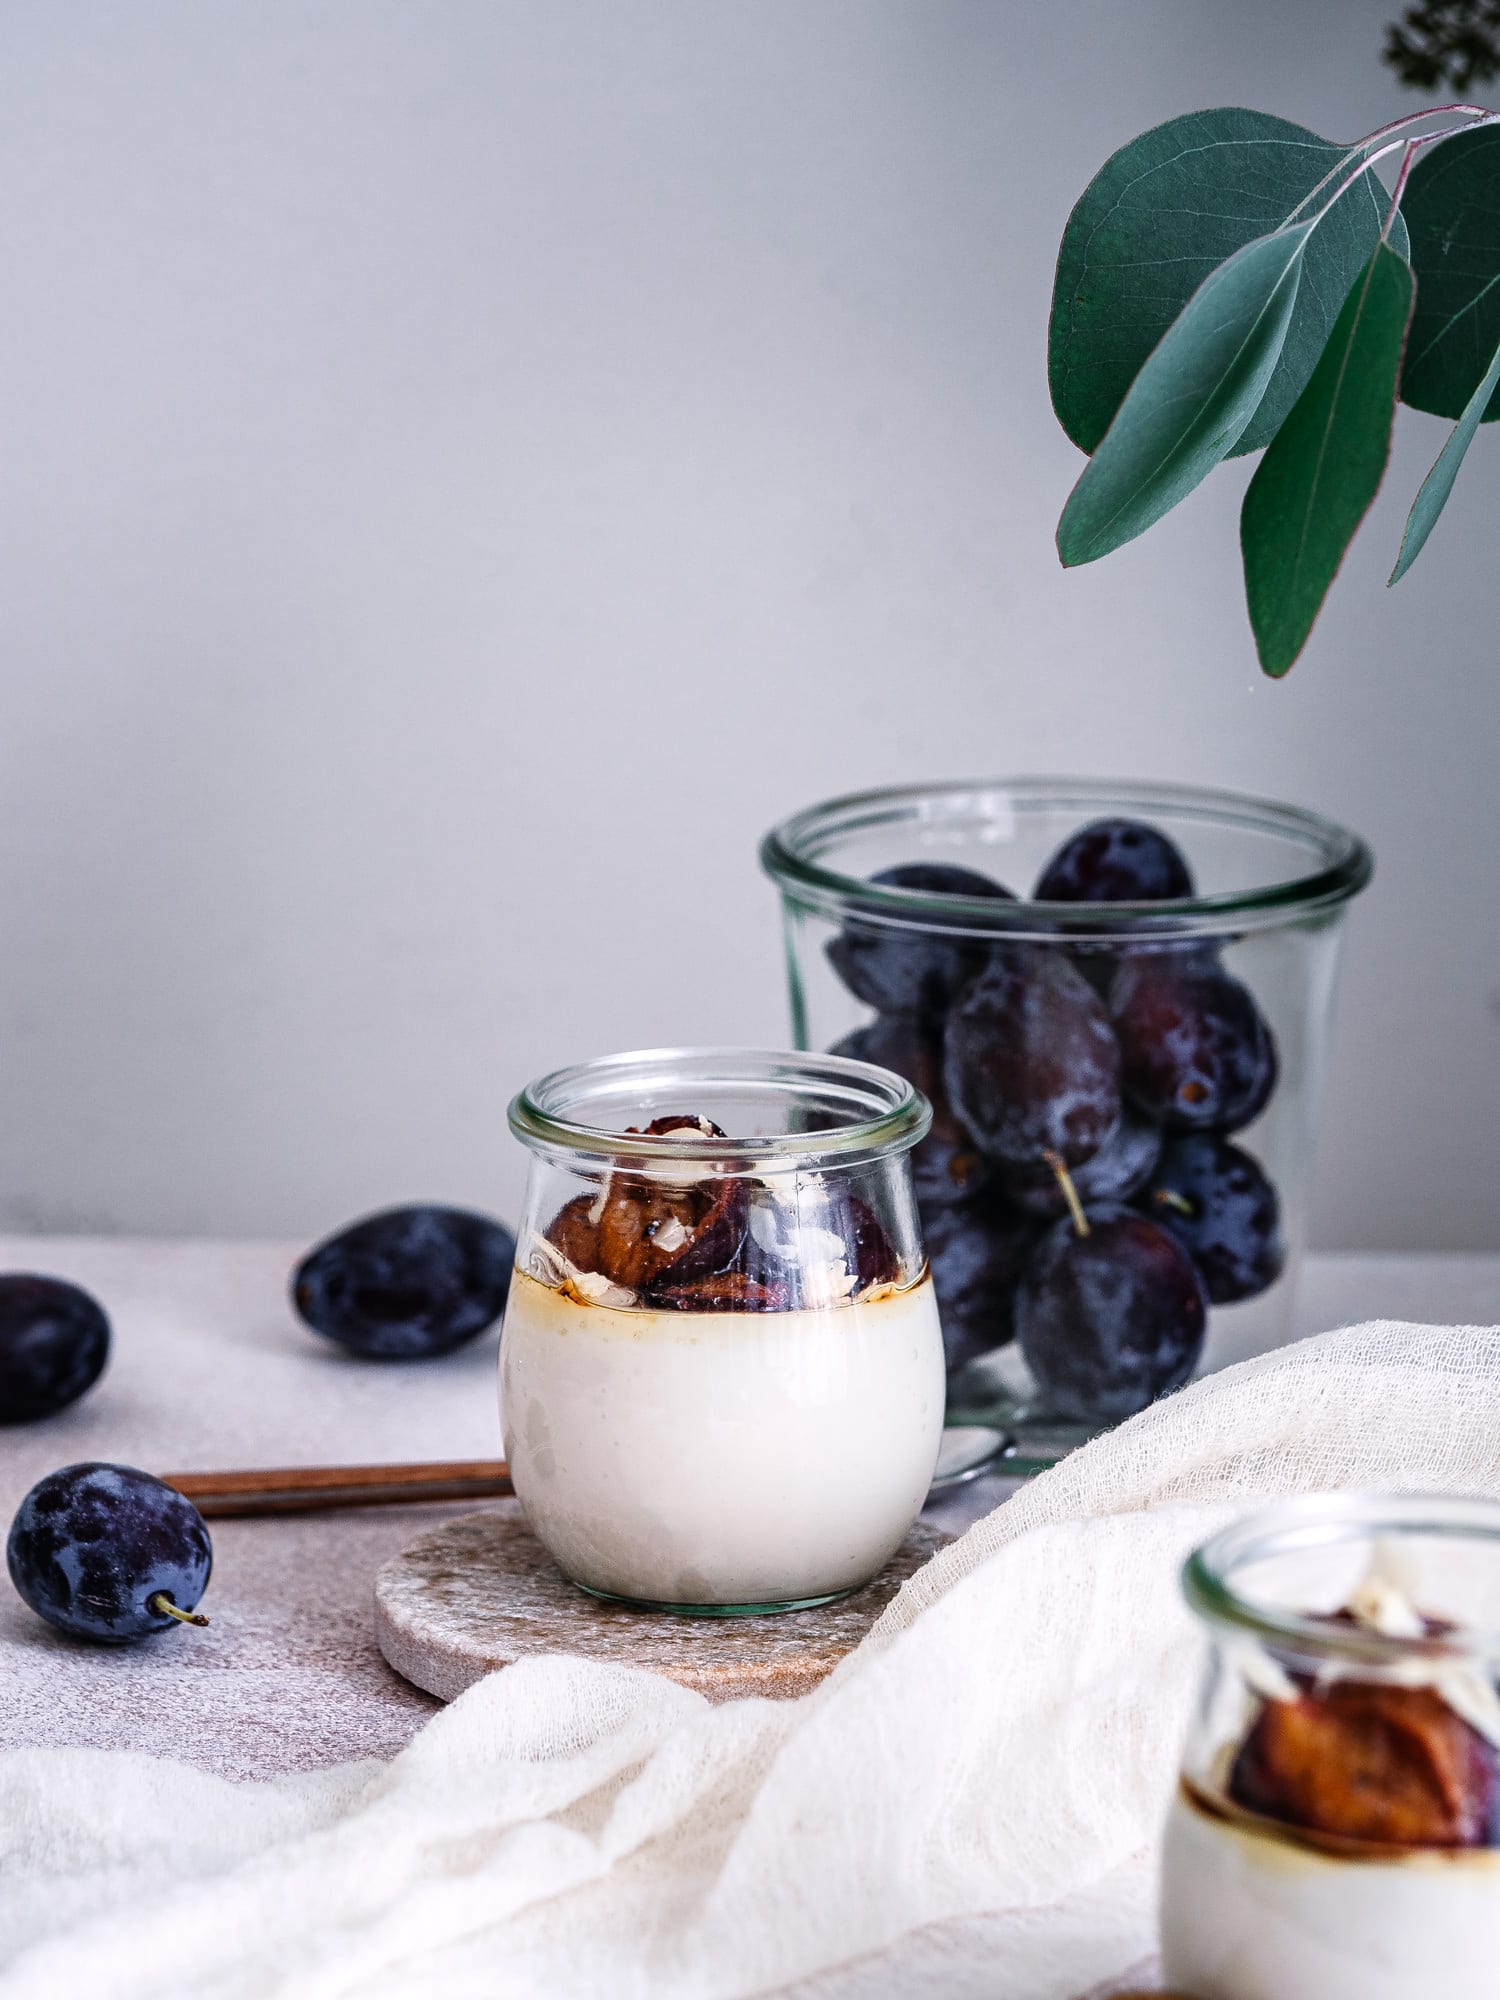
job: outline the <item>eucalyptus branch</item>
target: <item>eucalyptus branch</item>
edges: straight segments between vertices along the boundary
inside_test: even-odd
[[[1500,112],[1462,101],[1399,117],[1350,148],[1268,115],[1238,108],[1192,113],[1144,132],[1108,160],[1075,206],[1060,248],[1049,339],[1049,373],[1058,419],[1089,458],[1059,521],[1058,548],[1065,565],[1096,561],[1148,529],[1230,455],[1265,450],[1242,510],[1241,539],[1252,624],[1265,671],[1280,676],[1296,659],[1385,472],[1398,401],[1458,422],[1413,509],[1396,576],[1414,561],[1451,492],[1458,467],[1487,416],[1500,417]]]
[[[1412,166],[1423,140],[1415,139],[1407,142],[1400,167],[1393,188],[1385,222],[1381,232],[1381,243],[1387,243],[1395,220]]]
[[[1305,207],[1316,198],[1329,183],[1353,161],[1362,161],[1362,170],[1368,170],[1376,160],[1395,147],[1386,147],[1372,157],[1369,148],[1432,118],[1444,116],[1463,117],[1483,123],[1492,122],[1497,114],[1484,107],[1462,103],[1453,103],[1405,115],[1380,127],[1346,150],[1343,158],[1308,192],[1286,218],[1292,223]],[[1467,126],[1451,126],[1435,137],[1448,137],[1471,128]]]
[[[1358,185],[1380,160],[1404,149],[1406,155],[1396,183],[1396,193],[1382,232],[1383,239],[1388,235],[1416,152],[1422,148],[1500,122],[1500,114],[1492,111],[1478,114],[1469,124],[1449,127],[1408,140],[1397,138],[1388,140],[1375,152],[1365,156],[1358,167],[1349,174],[1319,211],[1314,220],[1319,223],[1353,187]]]

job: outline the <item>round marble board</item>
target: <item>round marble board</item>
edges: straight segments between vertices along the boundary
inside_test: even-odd
[[[694,1618],[639,1611],[598,1601],[566,1581],[528,1529],[517,1502],[511,1500],[452,1520],[420,1536],[378,1571],[375,1589],[376,1634],[384,1658],[400,1675],[443,1700],[451,1700],[489,1672],[528,1655],[565,1653],[647,1668],[718,1701],[749,1695],[789,1698],[810,1691],[862,1639],[904,1581],[952,1537],[920,1521],[882,1574],[857,1594],[815,1610],[735,1618]]]

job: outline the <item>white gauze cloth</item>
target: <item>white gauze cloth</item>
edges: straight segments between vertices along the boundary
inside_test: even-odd
[[[1156,1835],[1171,1789],[1198,1656],[1197,1633],[1177,1594],[1180,1561],[1225,1519],[1274,1493],[1349,1488],[1500,1494],[1500,1331],[1375,1324],[1324,1336],[1209,1377],[1076,1454],[974,1527],[910,1582],[866,1641],[819,1690],[796,1702],[744,1701],[719,1707],[650,1674],[549,1657],[492,1675],[439,1715],[396,1760],[243,1785],[125,1752],[42,1749],[0,1757],[0,1994],[7,2000],[168,2000],[543,1996],[712,2000],[795,1991],[800,2000],[860,2000],[938,1990],[950,2000],[1072,2000],[1150,1959]]]

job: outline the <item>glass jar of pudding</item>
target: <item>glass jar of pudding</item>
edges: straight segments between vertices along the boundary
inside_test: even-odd
[[[1500,1505],[1449,1498],[1336,1496],[1282,1502],[1223,1532],[1192,1557],[1183,1572],[1187,1599],[1209,1629],[1208,1655],[1165,1842],[1160,1910],[1167,1985],[1198,2000],[1494,2000],[1500,1975]]]
[[[521,1092],[509,1109],[511,1129],[533,1155],[501,1345],[501,1407],[506,1456],[527,1522],[567,1576],[601,1597],[696,1615],[785,1610],[826,1602],[866,1584],[898,1549],[920,1511],[935,1469],[945,1411],[942,1336],[915,1213],[910,1156],[931,1123],[926,1099],[903,1078],[858,1060],[777,1052],[672,1050],[613,1056],[554,1073]]]
[[[760,858],[782,895],[793,1041],[878,1062],[911,1078],[933,1103],[932,1133],[913,1157],[917,1198],[948,1346],[953,1419],[994,1423],[1013,1436],[1012,1471],[1032,1470],[1206,1369],[1248,1357],[1289,1339],[1338,948],[1347,906],[1371,877],[1371,854],[1355,835],[1312,812],[1225,792],[1102,780],[999,779],[896,788],[835,799],[790,817],[765,837]]]

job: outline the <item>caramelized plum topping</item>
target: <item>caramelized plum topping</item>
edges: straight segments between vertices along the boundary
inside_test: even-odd
[[[598,1226],[592,1214],[595,1198],[585,1193],[570,1199],[554,1218],[546,1233],[547,1239],[573,1267],[586,1272],[603,1273],[598,1258]]]
[[[599,1269],[614,1283],[637,1291],[694,1246],[702,1205],[701,1199],[711,1184],[680,1189],[660,1187],[618,1175],[610,1184],[599,1219],[597,1236]]]
[[[686,1311],[784,1311],[791,1303],[788,1287],[782,1282],[754,1277],[744,1270],[727,1270],[684,1280],[669,1270],[649,1288],[647,1296],[653,1306]]]
[[[641,1292],[669,1272],[679,1279],[700,1278],[728,1268],[738,1256],[746,1228],[747,1202],[743,1183],[726,1177],[679,1184],[625,1171],[612,1177],[600,1198],[581,1193],[563,1206],[547,1231],[548,1238],[568,1262],[630,1291]],[[711,1120],[674,1113],[651,1121],[644,1135],[663,1136],[679,1131],[709,1138],[726,1136]]]
[[[1498,1802],[1495,1750],[1432,1689],[1346,1680],[1288,1701],[1268,1701],[1239,1752],[1230,1775],[1229,1796],[1248,1810],[1314,1832],[1350,1840],[1411,1848],[1462,1848],[1488,1845],[1494,1829]]]
[[[895,1282],[900,1274],[900,1262],[896,1251],[875,1212],[859,1196],[849,1195],[847,1201],[846,1241],[853,1249],[854,1273],[858,1290],[862,1291],[873,1286]]]
[[[900,1277],[900,1259],[880,1219],[865,1201],[835,1186],[813,1201],[811,1184],[785,1208],[772,1187],[725,1175],[680,1181],[627,1170],[613,1175],[601,1195],[579,1194],[563,1205],[546,1233],[551,1245],[578,1271],[598,1275],[644,1305],[686,1311],[784,1311],[800,1305],[832,1304]],[[708,1120],[676,1115],[655,1120],[647,1130],[654,1137],[678,1132],[724,1137]]]

